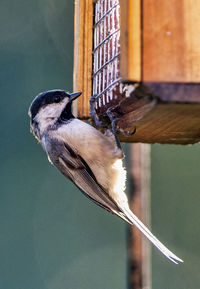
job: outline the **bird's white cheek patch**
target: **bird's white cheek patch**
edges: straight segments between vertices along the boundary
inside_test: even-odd
[[[58,117],[62,110],[63,105],[62,107],[60,104],[50,104],[46,106],[40,110],[37,116],[37,117],[39,121],[45,118],[47,118]]]
[[[53,125],[56,122],[60,115],[62,111],[68,102],[68,99],[64,100],[60,103],[55,103],[49,104],[42,108],[40,110],[36,116],[35,120],[37,121],[39,125],[39,129],[41,134],[46,130],[49,125]]]

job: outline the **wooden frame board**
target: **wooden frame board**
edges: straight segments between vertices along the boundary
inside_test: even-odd
[[[82,118],[88,118],[89,114],[89,100],[92,94],[92,78],[91,80],[92,72],[92,65],[93,29],[93,0],[75,0],[75,7],[74,30],[74,64],[73,81],[73,85],[74,91],[82,91],[82,96],[79,98],[77,106],[74,106],[75,114],[80,116]]]
[[[142,55],[141,30],[141,0],[120,0],[120,24],[121,28],[120,41],[121,50],[120,61],[120,73],[123,80],[126,81],[138,82],[141,81],[142,65],[141,60]]]
[[[200,82],[200,16],[200,1],[190,0],[170,0],[166,1],[160,0],[143,0],[142,17],[142,40],[143,44],[142,61],[142,81],[149,82],[194,83]]]

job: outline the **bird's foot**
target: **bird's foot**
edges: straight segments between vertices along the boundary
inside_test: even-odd
[[[97,126],[105,128],[106,127],[104,123],[101,121],[100,120],[98,116],[97,115],[96,111],[95,104],[97,97],[97,95],[95,94],[93,95],[92,95],[89,102],[90,102],[90,114],[91,118],[95,123]]]
[[[110,108],[108,108],[106,112],[106,113],[110,120],[112,128],[112,132],[115,138],[115,141],[118,149],[120,149],[122,151],[121,145],[118,137],[117,132],[116,124],[119,120],[119,118],[115,117]]]

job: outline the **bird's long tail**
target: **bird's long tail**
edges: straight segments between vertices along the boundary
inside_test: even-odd
[[[158,248],[166,257],[176,264],[180,263],[178,262],[183,262],[183,260],[178,257],[172,252],[163,245],[151,232],[139,219],[135,216],[129,208],[123,208],[123,213],[125,214],[124,219],[130,223],[136,225],[139,230],[152,242],[154,246]]]

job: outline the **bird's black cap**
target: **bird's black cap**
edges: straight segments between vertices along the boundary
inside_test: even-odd
[[[49,104],[54,103],[58,103],[62,101],[65,97],[67,97],[72,101],[76,99],[77,97],[81,95],[81,93],[80,92],[76,93],[71,93],[73,94],[68,93],[63,90],[52,90],[44,92],[43,92],[37,95],[33,101],[29,109],[29,115],[31,118],[32,121],[41,108]]]
[[[40,109],[41,108],[51,103],[57,103],[63,100],[63,98],[68,97],[70,98],[70,94],[69,94],[62,90],[53,90],[49,91],[43,92],[37,95],[31,104],[30,108],[29,109],[29,114],[32,119],[36,116]]]

